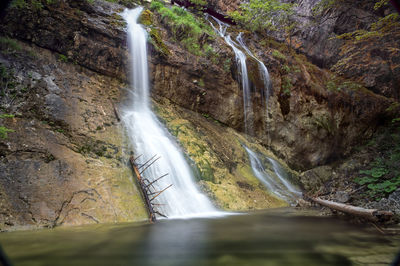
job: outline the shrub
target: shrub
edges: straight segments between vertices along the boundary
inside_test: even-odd
[[[206,42],[215,36],[215,34],[210,26],[194,16],[194,15],[180,7],[174,6],[171,9],[164,6],[164,4],[158,1],[153,1],[150,6],[150,8],[153,12],[157,12],[162,18],[166,20],[171,29],[173,36],[177,41],[181,42],[186,49],[190,52],[196,55],[201,55],[205,52],[210,54],[210,50],[205,43]],[[208,51],[203,51],[206,47]]]

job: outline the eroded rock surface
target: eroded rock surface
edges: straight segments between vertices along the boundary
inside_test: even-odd
[[[61,225],[72,225],[92,223],[125,222],[145,219],[147,215],[129,168],[126,164],[128,147],[122,129],[115,116],[112,103],[119,100],[121,89],[127,85],[115,79],[101,75],[75,65],[62,62],[53,54],[46,50],[34,46],[30,47],[22,43],[17,43],[21,50],[11,54],[0,54],[1,66],[7,65],[6,71],[13,71],[14,77],[8,81],[9,87],[4,88],[7,92],[13,90],[14,98],[2,97],[1,104],[4,112],[15,114],[15,117],[2,119],[2,124],[16,132],[8,133],[8,138],[0,140],[0,201],[1,207],[0,228],[27,226],[50,227]]]

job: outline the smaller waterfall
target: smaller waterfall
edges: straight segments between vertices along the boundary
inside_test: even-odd
[[[212,17],[214,21],[218,24],[218,28],[210,21],[208,15],[206,18],[216,33],[217,32],[233,50],[235,54],[236,60],[241,76],[241,83],[243,91],[245,126],[245,131],[247,134],[251,133],[249,125],[250,119],[249,115],[252,111],[252,105],[246,61],[246,53],[258,62],[261,76],[264,84],[264,90],[262,94],[265,95],[266,105],[266,112],[268,115],[268,105],[269,91],[271,84],[269,73],[264,63],[255,56],[245,44],[241,32],[236,39],[237,43],[231,39],[230,35],[226,33],[229,26],[216,18]],[[272,171],[267,171],[256,153],[247,147],[243,146],[248,154],[251,166],[254,174],[265,186],[271,192],[290,203],[294,203],[297,196],[302,194],[287,180],[287,176],[283,168],[276,161],[271,158],[266,157],[272,167]],[[241,49],[245,51],[244,53]]]
[[[245,131],[247,134],[251,134],[251,128],[249,126],[250,115],[252,111],[252,105],[250,87],[248,76],[246,61],[247,58],[245,53],[241,51],[238,47],[239,45],[232,40],[230,35],[226,35],[226,31],[229,25],[221,21],[214,17],[212,17],[218,24],[219,28],[216,28],[212,22],[208,20],[212,27],[220,36],[224,38],[226,42],[233,50],[235,54],[236,62],[238,66],[239,72],[241,79],[241,84],[243,91],[243,99],[244,115]]]
[[[273,171],[270,172],[265,169],[264,165],[257,154],[246,146],[244,147],[249,156],[250,163],[254,174],[271,192],[290,203],[294,203],[297,197],[301,196],[301,192],[292,185],[287,179],[287,175],[284,169],[280,166],[278,162],[268,157],[265,158],[271,163]]]
[[[265,95],[267,110],[268,108],[268,102],[270,93],[271,83],[270,76],[267,68],[264,63],[255,56],[245,44],[242,35],[244,34],[240,33],[239,34],[236,39],[237,41],[246,52],[249,55],[258,62],[260,68],[259,68],[262,80],[263,80],[264,86],[264,92],[263,94]]]

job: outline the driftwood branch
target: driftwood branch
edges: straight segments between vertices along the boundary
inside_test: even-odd
[[[160,177],[146,185],[147,188],[151,186],[158,181],[164,177],[170,174],[168,174],[168,173]]]
[[[150,202],[154,200],[155,199],[165,191],[169,188],[172,187],[172,184],[170,185],[164,189],[160,191],[151,199],[150,198]]]
[[[383,211],[375,209],[367,209],[346,204],[339,203],[319,198],[309,197],[310,200],[319,204],[326,207],[348,214],[359,217],[361,217],[374,222],[380,222],[389,220],[393,215],[393,213],[389,211]]]
[[[144,168],[140,173],[141,175],[143,173],[152,165],[158,160],[162,157],[159,157],[155,159]]]
[[[143,167],[155,158],[157,155],[155,155],[152,157],[147,161],[139,166],[138,169],[142,168]],[[136,160],[137,159],[133,160],[136,161]],[[139,158],[138,156],[137,158]]]
[[[146,204],[149,215],[150,222],[156,222],[156,214],[157,214],[163,217],[167,217],[165,215],[154,209],[154,206],[160,206],[163,204],[158,204],[152,203],[153,200],[163,193],[167,189],[172,186],[172,184],[166,188],[161,191],[153,192],[150,190],[150,186],[154,188],[153,184],[162,178],[169,174],[166,174],[162,176],[151,182],[146,178],[142,177],[142,173],[149,167],[157,161],[160,157],[155,159],[156,155],[146,162],[140,167],[146,166],[145,169],[140,172],[138,167],[135,162],[141,155],[135,158],[132,155],[129,160],[131,165],[132,170],[137,179],[140,186],[142,196]],[[150,199],[150,196],[156,194],[156,195]]]
[[[122,121],[121,120],[121,119],[118,108],[114,103],[112,103],[115,116],[118,122]]]

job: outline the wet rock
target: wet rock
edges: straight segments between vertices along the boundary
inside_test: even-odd
[[[335,194],[335,200],[339,202],[344,203],[348,202],[350,200],[350,196],[349,193],[342,191],[337,191]]]
[[[312,191],[316,192],[317,191],[324,186],[324,183],[328,181],[331,177],[332,173],[332,168],[329,166],[320,166],[304,172],[300,175],[300,180],[304,187],[307,191]]]
[[[0,139],[0,230],[8,230],[11,226],[15,228],[28,225],[32,227],[52,227],[62,225],[72,225],[131,221],[145,219],[147,215],[138,190],[132,182],[132,173],[123,160],[129,156],[120,149],[121,145],[127,146],[120,127],[117,122],[111,100],[118,101],[120,94],[120,88],[127,86],[114,78],[103,76],[91,71],[77,68],[71,64],[57,62],[58,56],[40,48],[31,48],[20,42],[22,54],[8,55],[4,58],[19,78],[15,81],[16,87],[27,88],[19,92],[12,105],[12,114],[22,114],[2,121],[7,127],[16,131],[9,134],[7,139]],[[26,56],[28,48],[40,56],[32,58]]]
[[[400,189],[397,189],[396,191],[391,194],[390,194],[388,198],[382,198],[380,201],[376,202],[372,202],[367,204],[367,207],[370,208],[381,210],[393,211],[398,215],[400,215]]]

